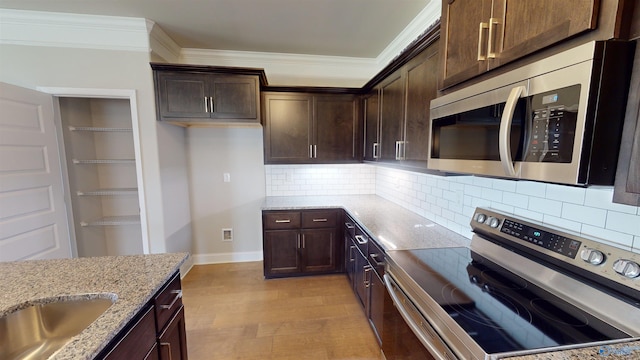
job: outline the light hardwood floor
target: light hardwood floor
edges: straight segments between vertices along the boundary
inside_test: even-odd
[[[382,359],[378,344],[365,316],[352,291],[344,274],[334,275],[264,280],[262,270],[262,262],[239,263],[195,266],[182,281],[189,355],[189,360],[264,359],[294,359],[298,360],[333,359]]]

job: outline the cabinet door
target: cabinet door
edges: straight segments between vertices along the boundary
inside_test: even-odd
[[[369,285],[369,312],[368,316],[370,324],[374,330],[379,343],[380,345],[382,341],[384,314],[384,305],[386,289],[382,279],[377,275],[375,271],[371,271],[367,274],[370,278]]]
[[[131,326],[131,327],[113,347],[103,359],[108,360],[118,360],[122,359],[141,360],[145,359],[153,355],[153,348],[156,342],[156,332],[154,310],[153,306],[144,312],[140,319]]]
[[[354,289],[360,303],[363,307],[368,315],[367,309],[368,303],[367,299],[368,297],[366,283],[367,278],[369,270],[368,262],[364,255],[356,248],[354,251],[355,261],[354,285]]]
[[[156,72],[157,82],[157,100],[160,111],[160,118],[207,118],[210,116],[209,112],[207,75],[200,73],[160,72]]]
[[[336,270],[337,266],[337,240],[335,228],[328,228],[324,229],[302,230],[303,267],[303,272],[327,272]]]
[[[249,122],[254,122],[259,121],[257,106],[259,102],[259,93],[258,80],[256,76],[244,76],[240,75],[228,76],[218,76],[211,76],[209,93],[211,104],[211,117],[215,119],[226,119],[245,120]]]
[[[442,39],[441,48],[443,63],[443,86],[448,87],[486,71],[488,67],[486,60],[481,60],[481,56],[486,56],[488,32],[488,22],[491,16],[492,0],[442,0]],[[529,3],[538,3],[536,0]],[[519,28],[524,27],[522,23]]]
[[[419,168],[427,168],[429,137],[430,139],[429,116],[430,101],[437,97],[438,73],[438,43],[436,42],[423,51],[419,57],[408,63],[406,78],[406,106],[403,150],[403,159],[406,165]]]
[[[380,89],[380,119],[381,125],[380,148],[380,155],[379,159],[385,161],[392,161],[397,160],[399,155],[402,137],[404,109],[404,82],[399,71],[389,77],[389,80],[384,83]]]
[[[313,99],[310,95],[270,93],[264,95],[264,105],[265,127],[264,131],[265,163],[269,164],[284,163],[309,163],[311,148]]]
[[[373,161],[377,160],[379,152],[379,99],[378,90],[376,89],[368,94],[364,99],[364,127],[365,133],[364,160]]]
[[[595,29],[597,24],[599,0],[577,0],[569,1],[547,0],[526,1],[516,0],[494,0],[491,18],[496,20],[489,25],[494,27],[495,39],[489,39],[495,48],[496,56],[489,59],[489,68],[493,68],[531,53],[587,30]]]
[[[182,306],[169,323],[161,334],[159,335],[158,340],[160,347],[160,360],[188,360],[184,312],[184,307]]]
[[[296,230],[285,230],[281,231],[266,231],[264,234],[264,258],[265,276],[295,273],[300,272],[301,269],[299,251],[298,252],[299,232]]]
[[[350,95],[343,96],[337,95],[332,95],[328,96],[315,96],[315,137],[313,153],[314,161],[327,162],[352,161],[358,160],[356,148],[356,143],[359,143],[356,131],[358,127],[357,104],[355,97]]]

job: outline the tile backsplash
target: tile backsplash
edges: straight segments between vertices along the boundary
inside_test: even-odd
[[[501,211],[536,220],[552,226],[567,229],[587,236],[601,239],[606,243],[640,253],[640,207],[611,203],[613,189],[609,187],[593,187],[585,188],[527,181],[518,181],[470,176],[455,176],[443,177],[366,164],[346,165],[300,165],[292,166],[266,165],[266,196],[301,195],[327,195],[376,194],[469,238],[471,237],[469,222],[474,210],[478,206],[490,207]]]

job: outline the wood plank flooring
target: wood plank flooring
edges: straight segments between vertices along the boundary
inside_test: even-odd
[[[182,280],[183,298],[185,309],[188,351],[190,360],[233,359],[292,359],[317,360],[339,359],[378,360],[382,358],[378,344],[365,316],[352,291],[344,274],[267,280],[263,279],[262,262],[238,263],[195,266]]]

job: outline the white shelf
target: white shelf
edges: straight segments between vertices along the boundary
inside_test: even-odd
[[[98,132],[132,132],[132,128],[119,128],[97,127],[83,127],[69,126],[69,130],[72,131],[77,131]]]
[[[110,226],[133,225],[140,225],[140,217],[137,215],[133,215],[131,216],[116,216],[106,217],[89,222],[81,221],[80,224],[82,227],[97,226]]]
[[[86,191],[77,191],[77,196],[114,196],[135,195],[139,192],[137,188],[120,188],[118,189],[98,189]]]
[[[74,159],[71,161],[75,164],[135,164],[135,159]]]

